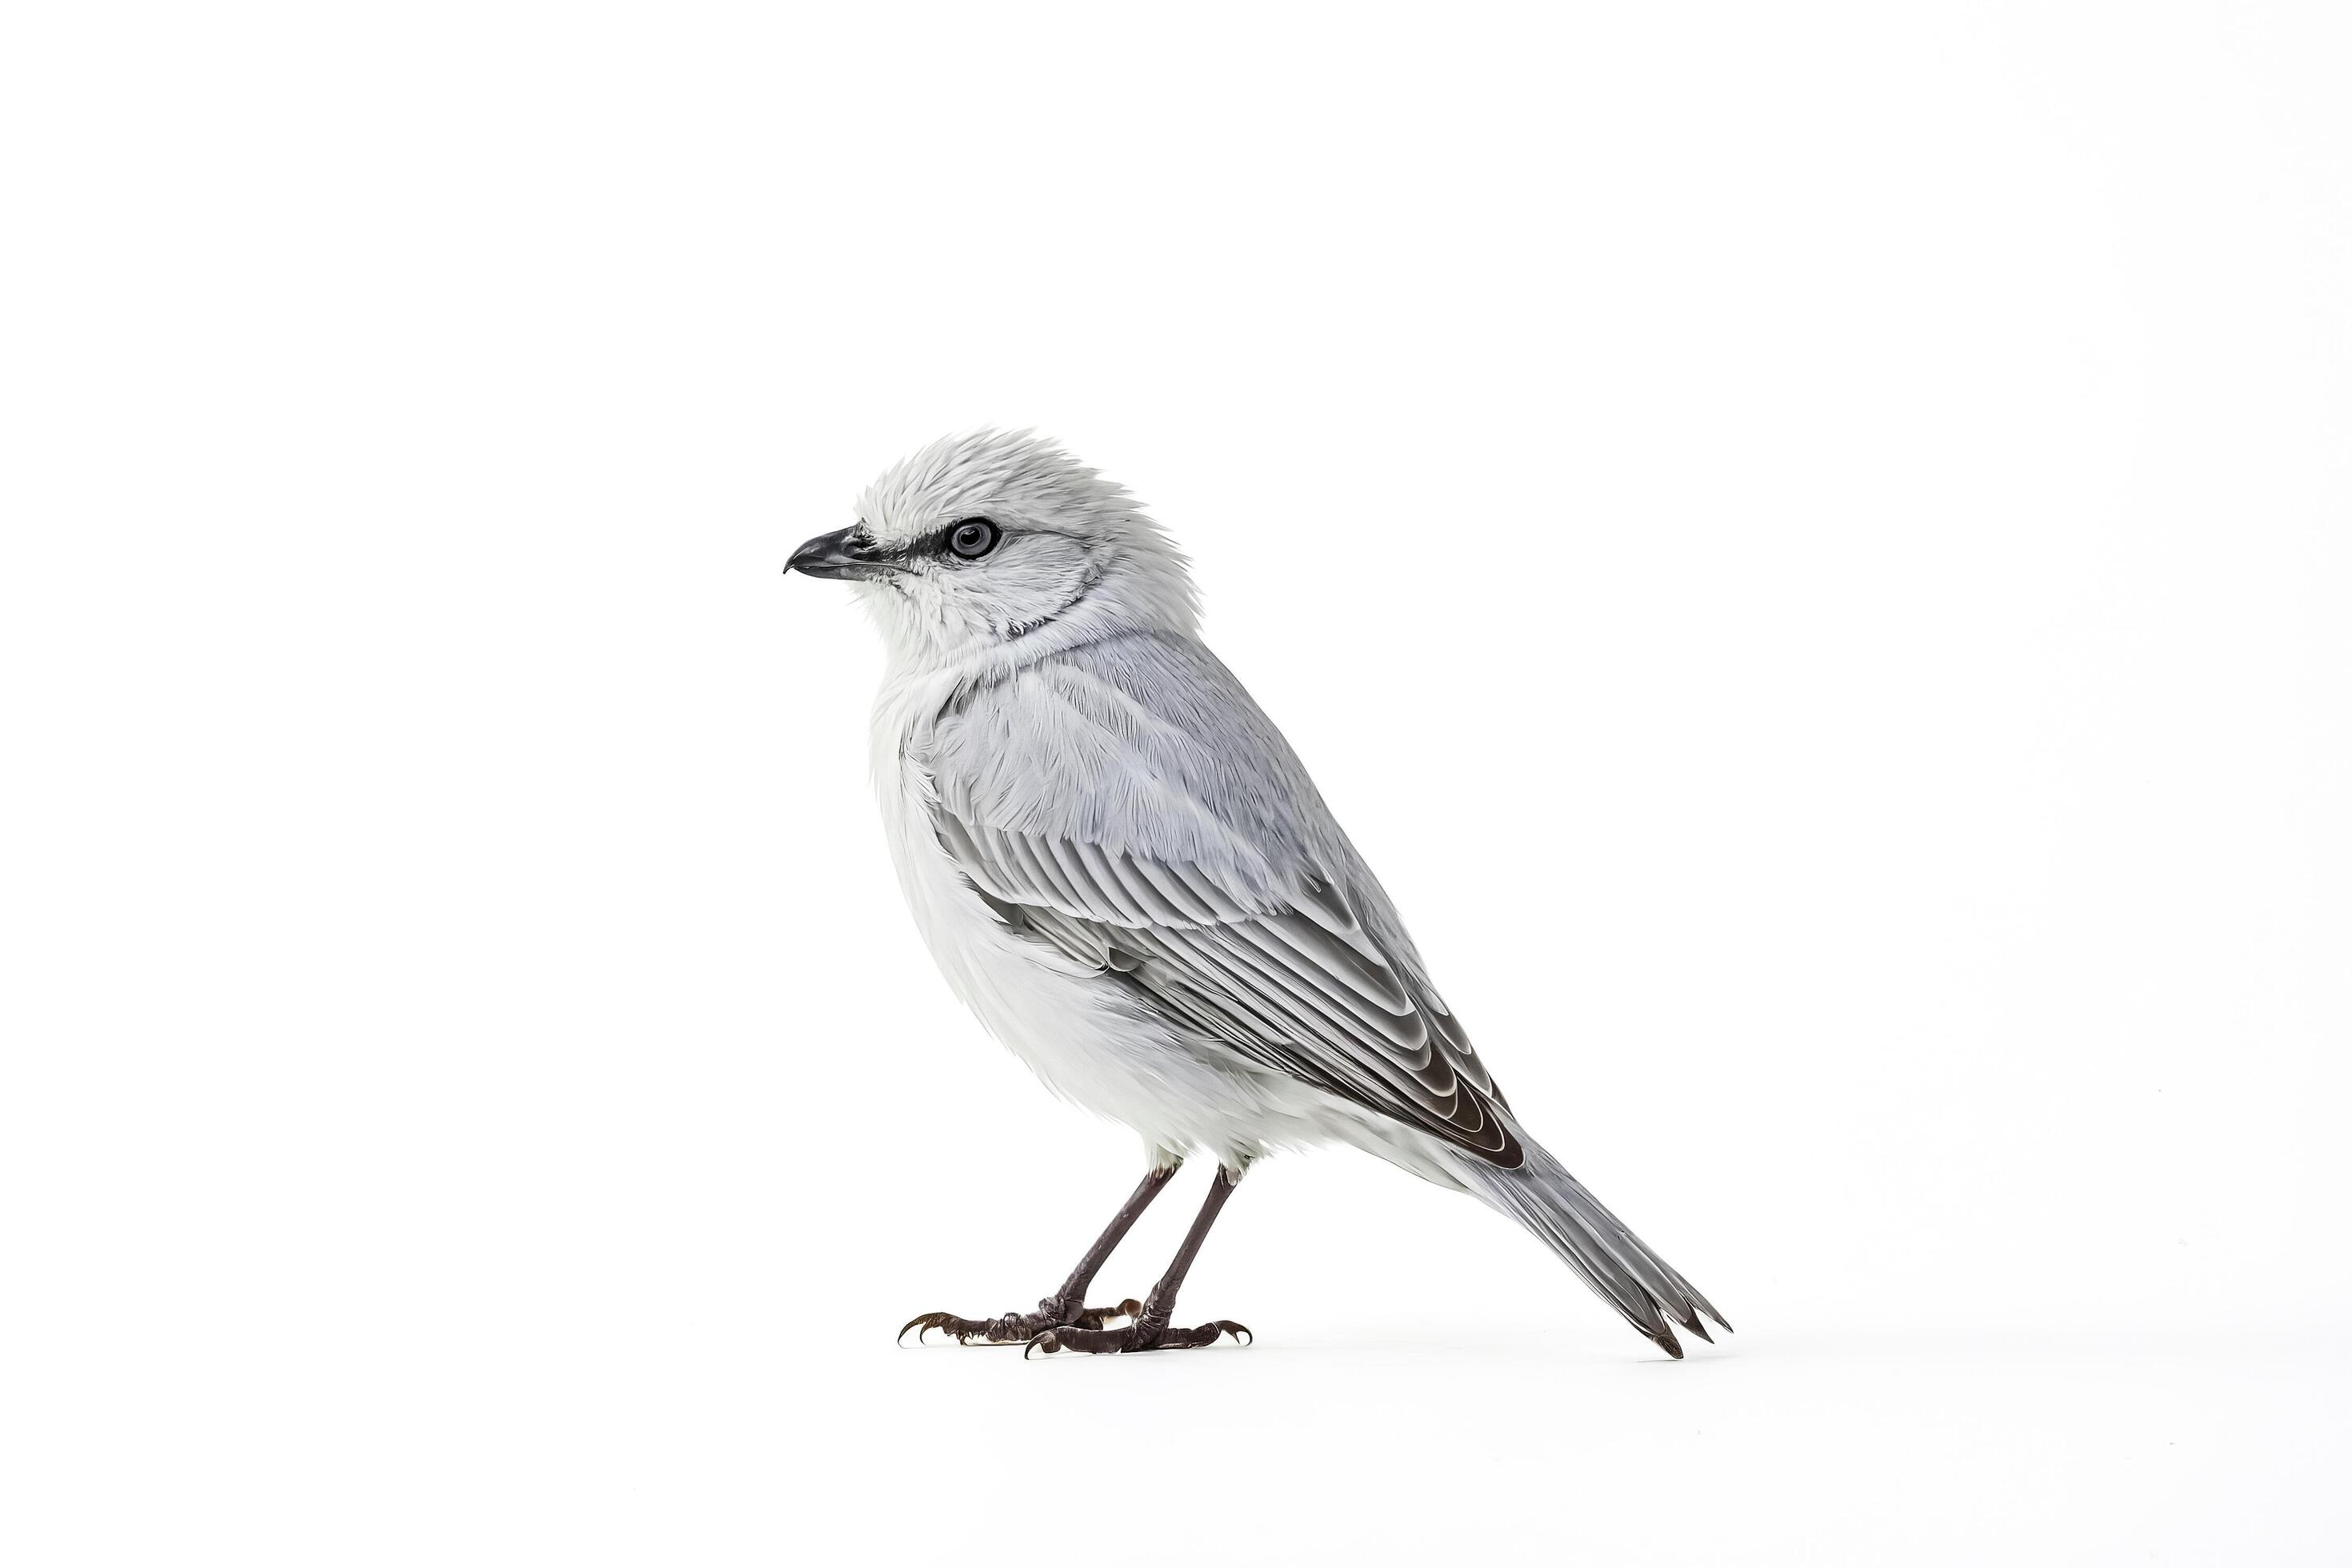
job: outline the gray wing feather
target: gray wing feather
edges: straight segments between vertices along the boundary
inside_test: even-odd
[[[1065,652],[1047,663],[962,692],[912,754],[931,777],[938,841],[999,916],[1073,960],[1112,974],[1197,1034],[1250,1060],[1429,1131],[1505,1168],[1524,1158],[1499,1092],[1428,978],[1395,913],[1282,738],[1232,676],[1199,644],[1171,634],[1134,634]]]

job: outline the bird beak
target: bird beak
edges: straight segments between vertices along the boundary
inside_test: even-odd
[[[784,569],[787,573],[796,571],[816,578],[860,580],[877,576],[890,568],[879,561],[872,542],[860,527],[853,526],[807,541],[793,552]]]

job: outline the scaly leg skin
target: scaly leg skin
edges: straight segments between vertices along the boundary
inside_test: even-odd
[[[1034,1312],[1009,1313],[992,1320],[973,1320],[945,1312],[926,1312],[909,1321],[898,1333],[901,1344],[907,1331],[919,1330],[919,1345],[934,1329],[952,1336],[959,1343],[1025,1344],[1045,1331],[1066,1328],[1101,1331],[1107,1320],[1121,1317],[1133,1318],[1144,1310],[1144,1304],[1129,1300],[1113,1307],[1089,1307],[1084,1300],[1097,1272],[1139,1217],[1174,1175],[1181,1161],[1150,1171],[1056,1292],[1040,1300]]]
[[[1172,1328],[1171,1316],[1178,1291],[1207,1234],[1240,1177],[1239,1169],[1221,1168],[1193,1224],[1167,1270],[1127,1325],[1117,1329],[1087,1324],[1049,1326],[1037,1331],[1024,1349],[1024,1359],[1041,1350],[1049,1354],[1064,1350],[1094,1354],[1202,1347],[1213,1343],[1224,1333],[1245,1344],[1255,1340],[1248,1328],[1223,1319],[1192,1328]]]

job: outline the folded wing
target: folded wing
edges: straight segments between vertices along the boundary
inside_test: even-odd
[[[1201,713],[1208,712],[1198,668],[1055,668],[982,694],[950,718],[925,763],[934,772],[933,823],[940,846],[1002,921],[1140,994],[1170,1016],[1243,1058],[1413,1126],[1503,1167],[1517,1168],[1524,1155],[1495,1084],[1457,1022],[1417,971],[1368,926],[1362,901],[1311,855],[1320,840],[1333,861],[1353,857],[1328,820],[1264,828],[1267,788],[1245,789],[1259,775],[1298,764],[1238,686],[1205,696],[1247,705],[1223,754],[1202,761]],[[1279,754],[1247,758],[1236,774],[1232,749],[1273,746]],[[1148,677],[1193,682],[1172,701]],[[1294,789],[1315,814],[1324,809],[1301,773]],[[1223,791],[1214,763],[1242,784]],[[1243,810],[1225,798],[1244,792],[1252,804]],[[1197,720],[1172,730],[1168,713]],[[1027,766],[1006,752],[1033,749]]]

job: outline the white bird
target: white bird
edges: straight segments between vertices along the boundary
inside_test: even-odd
[[[1678,1358],[1673,1322],[1707,1339],[1701,1313],[1728,1329],[1711,1305],[1528,1135],[1428,973],[1395,911],[1280,732],[1197,637],[1197,602],[1184,557],[1126,490],[1029,434],[983,433],[938,441],[887,471],[863,494],[856,525],[807,542],[786,569],[849,582],[881,626],[888,659],[872,724],[872,763],[889,847],[916,922],[955,993],[1056,1093],[1139,1132],[1149,1165],[1142,1182],[1059,1289],[1028,1311],[980,1320],[927,1312],[906,1327],[1045,1350],[1135,1351],[1207,1345],[1240,1324],[1172,1325],[1175,1293],[1214,1218],[1251,1161],[1273,1150],[1348,1143],[1492,1205],[1540,1237],[1639,1331]],[[1092,1309],[1084,1300],[1097,1268],[1189,1152],[1213,1154],[1219,1175],[1169,1270],[1142,1301]]]

